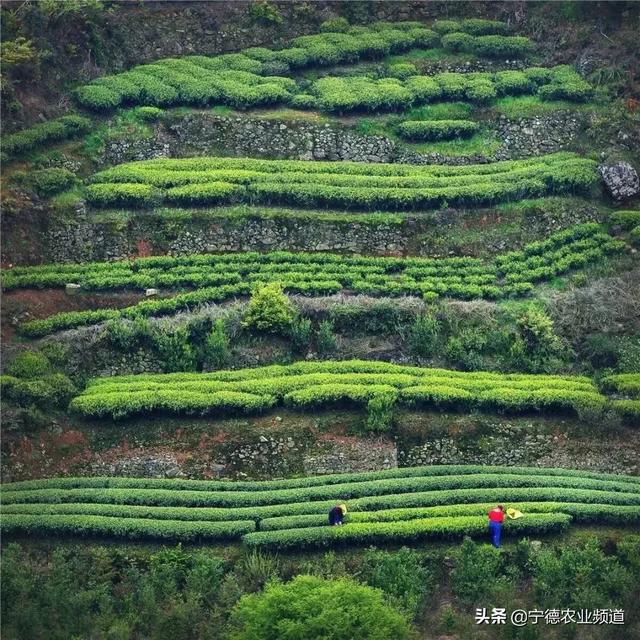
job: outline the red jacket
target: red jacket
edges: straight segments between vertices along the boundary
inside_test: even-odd
[[[497,508],[493,508],[488,514],[490,522],[492,522],[503,523],[504,519],[504,512]]]

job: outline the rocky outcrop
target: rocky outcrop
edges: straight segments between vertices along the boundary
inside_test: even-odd
[[[627,162],[620,162],[608,165],[604,164],[600,165],[598,169],[607,189],[615,200],[625,200],[637,196],[640,192],[640,179],[637,172],[632,165]]]

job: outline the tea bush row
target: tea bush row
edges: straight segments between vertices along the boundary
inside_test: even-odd
[[[345,33],[331,32],[299,37],[293,40],[291,47],[276,51],[260,47],[249,48],[241,52],[210,57],[202,56],[162,59],[152,64],[140,65],[126,72],[100,78],[79,88],[75,94],[76,100],[84,107],[95,110],[110,110],[125,104],[141,104],[159,106],[182,104],[223,104],[239,108],[244,108],[290,101],[295,83],[291,79],[282,77],[297,69],[310,66],[323,66],[354,62],[363,59],[377,59],[415,47],[428,48],[438,45],[439,35],[416,23],[378,23],[370,27],[352,27]]]
[[[324,547],[340,544],[363,545],[385,543],[414,542],[431,539],[454,539],[466,536],[486,536],[487,528],[486,516],[458,516],[394,522],[362,523],[354,523],[339,527],[314,527],[273,531],[256,532],[245,535],[242,540],[248,547],[284,550],[293,548]],[[571,522],[571,515],[559,514],[529,514],[525,517],[508,522],[504,527],[505,535],[518,535],[560,533],[566,530]]]
[[[0,530],[3,534],[40,535],[109,536],[128,539],[158,539],[183,541],[233,539],[254,530],[256,525],[252,521],[210,522],[171,520],[158,520],[102,516],[98,515],[41,514],[25,514],[3,513],[0,522]]]
[[[397,129],[399,135],[403,138],[410,141],[422,141],[445,140],[460,137],[468,137],[479,131],[479,123],[467,120],[435,120],[431,121],[425,120],[419,121],[409,120],[401,123]]]
[[[589,191],[598,180],[594,161],[563,152],[531,159],[441,169],[433,166],[377,165],[342,163],[337,167],[324,162],[214,158],[171,160],[160,159],[124,164],[95,174],[86,194],[90,204],[100,207],[125,205],[150,208],[161,198],[175,204],[199,205],[216,204],[226,201],[243,201],[255,203],[347,208],[369,210],[426,209],[447,204],[477,205],[561,192],[583,193]]]
[[[270,367],[236,372],[229,378],[222,374],[144,375],[94,380],[71,404],[71,408],[89,417],[111,416],[115,418],[155,410],[183,413],[204,413],[217,410],[255,411],[284,403],[299,407],[304,407],[344,401],[367,404],[375,397],[384,397],[392,404],[396,401],[411,405],[426,404],[487,407],[519,411],[551,407],[567,409],[602,408],[607,401],[587,379],[577,377],[524,375],[518,378],[503,374],[461,373],[435,369],[413,369],[411,373],[394,370],[395,365],[389,365],[387,371],[377,371],[363,363],[347,361],[343,364],[327,362],[323,368],[283,368],[279,375]],[[356,372],[344,371],[351,364]]]
[[[76,115],[68,115],[23,130],[3,137],[2,142],[2,151],[9,156],[14,156],[31,150],[39,146],[78,137],[92,130],[92,124],[89,119]]]
[[[235,481],[229,480],[199,480],[172,478],[146,478],[103,476],[59,477],[4,483],[1,488],[3,493],[39,489],[108,488],[135,489],[178,489],[209,491],[266,491],[274,489],[287,489],[314,486],[364,482],[374,480],[417,477],[484,474],[488,471],[486,465],[439,465],[423,467],[401,467],[368,472],[342,473],[284,479],[252,481],[248,480]],[[626,482],[640,485],[640,476],[626,476],[582,470],[544,467],[491,466],[491,474],[521,474],[529,476],[559,476],[618,481],[622,479]],[[206,515],[198,519],[210,519],[210,514]],[[306,365],[323,363],[300,363]]]
[[[147,300],[126,308],[61,313],[19,325],[22,335],[36,337],[62,330],[104,322],[111,319],[145,317],[172,314],[183,309],[249,294],[254,283],[280,282],[286,290],[307,295],[323,295],[347,288],[358,293],[395,296],[421,295],[429,301],[444,296],[461,299],[487,298],[492,299],[525,295],[532,291],[535,283],[598,260],[609,253],[622,251],[624,244],[599,231],[599,226],[586,225],[584,230],[573,229],[581,234],[575,239],[561,231],[563,246],[550,242],[540,255],[514,251],[494,264],[471,258],[450,259],[356,258],[323,254],[289,254],[277,252],[259,255],[237,254],[151,258],[119,263],[98,263],[83,265],[49,265],[8,270],[3,279],[5,289],[62,286],[69,282],[78,282],[88,290],[162,286],[173,289],[188,286],[197,287],[195,291],[155,300]],[[342,269],[336,265],[343,261]]]

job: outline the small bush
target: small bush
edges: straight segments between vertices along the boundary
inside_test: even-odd
[[[166,333],[157,329],[153,334],[153,342],[155,347],[162,362],[164,370],[168,372],[195,371],[196,367],[196,361],[195,352],[189,341],[189,337],[186,328],[182,327],[177,329],[172,333]]]
[[[141,120],[148,122],[153,122],[158,120],[166,112],[162,109],[157,107],[151,106],[139,106],[134,111],[134,115]]]
[[[462,21],[461,30],[475,36],[497,34],[506,34],[509,30],[508,26],[505,22],[483,19],[470,18]]]
[[[49,197],[72,188],[78,181],[76,175],[72,172],[63,168],[47,168],[49,169],[34,170],[30,171],[25,177],[24,184],[34,190],[40,197]]]
[[[308,109],[316,109],[318,106],[318,101],[317,97],[309,94],[298,94],[293,96],[290,102],[290,106],[297,109],[307,110]]]
[[[214,323],[210,333],[207,335],[204,356],[207,363],[215,369],[223,368],[229,364],[231,356],[230,347],[230,342],[225,329],[224,321],[218,318]]]
[[[306,353],[308,350],[311,342],[312,330],[311,320],[304,318],[299,318],[291,323],[291,339],[293,350],[299,353]]]
[[[333,322],[326,320],[319,323],[318,330],[316,336],[316,350],[322,355],[326,355],[334,352],[337,346],[336,335],[335,337]]]
[[[10,364],[7,370],[10,375],[18,378],[29,379],[38,378],[46,375],[49,371],[51,366],[49,360],[41,353],[33,351],[24,351],[17,356]]]
[[[433,355],[439,340],[441,326],[435,315],[425,315],[417,317],[410,330],[409,341],[410,348],[413,353],[418,356],[427,358]]]
[[[411,634],[410,626],[405,616],[385,603],[383,591],[359,584],[351,579],[327,580],[311,576],[298,575],[289,583],[270,583],[263,592],[242,597],[231,614],[229,640],[280,640],[283,636],[282,629],[287,629],[287,636],[309,640],[339,640],[345,638],[357,638],[361,640],[408,640]]]
[[[288,297],[283,293],[282,285],[276,281],[256,289],[252,295],[243,317],[243,327],[263,332],[287,334],[296,315],[292,304]]]

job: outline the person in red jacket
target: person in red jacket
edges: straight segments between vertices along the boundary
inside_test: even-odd
[[[491,535],[491,540],[494,547],[498,548],[500,547],[501,533],[502,525],[504,521],[504,509],[503,505],[498,505],[488,513],[489,521],[489,527]]]

